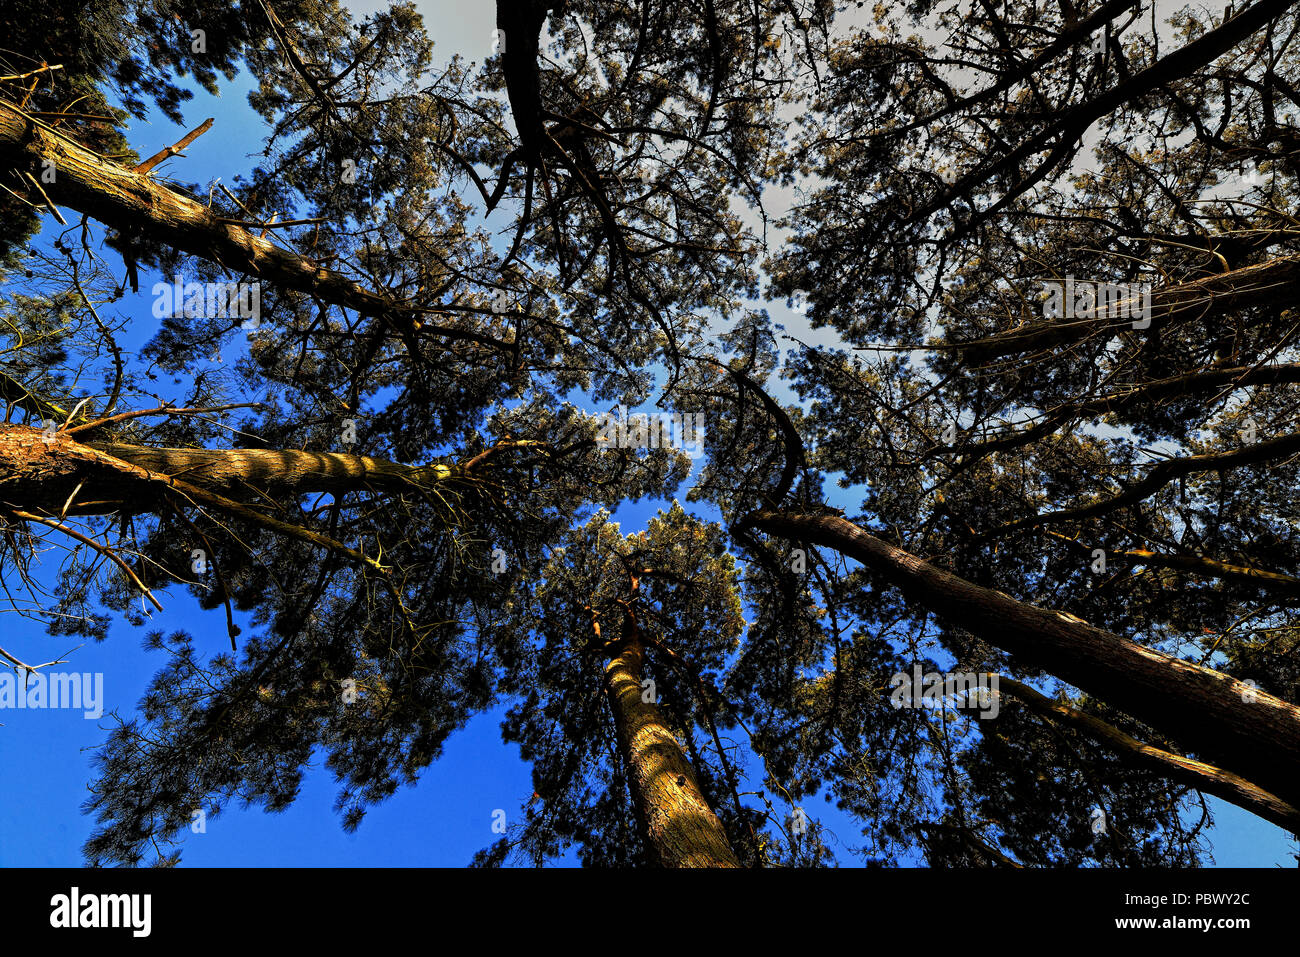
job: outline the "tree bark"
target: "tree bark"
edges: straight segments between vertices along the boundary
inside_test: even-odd
[[[7,164],[39,175],[43,160],[53,161],[54,181],[43,186],[50,198],[122,231],[144,233],[152,239],[243,272],[263,275],[289,288],[315,293],[328,300],[373,315],[392,307],[389,302],[338,273],[317,267],[312,261],[257,236],[241,226],[226,223],[204,205],[156,183],[146,175],[116,165],[30,118],[16,105],[0,100],[0,152]]]
[[[0,98],[0,164],[41,176],[46,160],[54,165],[54,180],[42,186],[52,201],[90,216],[126,235],[139,234],[225,267],[265,278],[283,288],[305,292],[335,305],[356,310],[363,315],[380,316],[400,330],[473,341],[509,352],[512,345],[469,330],[415,322],[415,314],[341,273],[320,267],[315,261],[258,236],[242,226],[225,221],[205,205],[169,189],[144,174],[114,164],[26,114],[17,106]]]
[[[1274,303],[1280,308],[1288,306],[1294,301],[1294,290],[1300,282],[1300,255],[1279,258],[1179,284],[1151,289],[1151,328],[1162,327],[1188,316],[1201,319],[1229,310]],[[1038,321],[989,337],[952,344],[972,363],[982,364],[1028,352],[1036,352],[1095,336],[1103,341],[1132,326],[1132,318],[1112,319],[1103,317],[1061,321]]]
[[[654,860],[662,867],[739,867],[723,827],[699,789],[692,770],[676,738],[664,722],[656,705],[642,701],[641,679],[644,649],[633,625],[605,669],[606,694],[614,717],[621,757],[625,767],[642,836]]]
[[[460,469],[449,465],[410,466],[352,454],[294,450],[172,449],[97,442],[82,443],[63,433],[49,434],[28,426],[0,424],[0,501],[28,510],[60,513],[72,499],[66,514],[104,514],[122,510],[151,513],[160,507],[159,487],[148,476],[177,477],[192,487],[246,501],[260,499],[259,492],[274,497],[307,493],[410,488],[448,479]]]
[[[1062,612],[1040,608],[958,577],[875,537],[842,517],[823,514],[793,514],[764,509],[746,518],[746,523],[771,534],[833,548],[903,589],[908,597],[947,621],[971,631],[989,644],[1012,654],[1028,666],[1040,668],[1111,704],[1224,768],[1232,770],[1293,806],[1300,806],[1300,707],[1227,676],[1142,646]]]

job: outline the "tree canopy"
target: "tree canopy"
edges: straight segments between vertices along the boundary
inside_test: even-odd
[[[1215,13],[1151,2],[861,3],[498,0],[491,55],[437,64],[422,14],[409,2],[358,19],[335,0],[53,2],[0,13],[14,40],[0,56],[0,215],[5,223],[0,446],[0,573],[10,612],[42,620],[52,637],[118,641],[121,625],[143,629],[169,662],[98,752],[85,855],[91,864],[176,864],[192,814],[243,800],[279,810],[294,802],[313,752],[325,753],[345,828],[421,773],[475,714],[505,705],[502,735],[532,765],[534,792],[473,864],[544,863],[573,850],[586,866],[824,866],[838,858],[803,801],[833,800],[861,829],[851,853],[874,865],[919,858],[935,866],[1195,866],[1209,860],[1210,795],[1300,834],[1300,538],[1296,236],[1289,209],[1300,186],[1300,71],[1295,3],[1265,0]],[[245,69],[255,79],[256,163],[220,184],[183,183],[185,148],[219,132],[197,124],[177,146],[141,161],[129,125],[155,108],[178,122],[192,86],[216,91]],[[212,655],[189,632],[149,629],[146,609],[190,594],[231,641]],[[907,708],[894,692],[915,673],[978,678],[979,689]],[[25,680],[60,663],[6,643],[0,655]],[[614,515],[636,501],[660,510],[631,532]],[[56,542],[66,556],[55,573],[36,557]]]

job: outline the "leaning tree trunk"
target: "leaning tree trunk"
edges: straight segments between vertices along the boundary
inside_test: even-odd
[[[68,531],[60,522],[64,516],[121,513],[157,513],[172,495],[172,504],[201,505],[256,524],[272,532],[325,548],[386,575],[380,561],[308,527],[278,518],[255,505],[274,501],[277,496],[321,492],[422,488],[470,474],[470,466],[410,466],[344,453],[319,453],[296,450],[240,450],[168,449],[78,441],[69,432],[46,433],[28,426],[0,424],[0,510],[21,521],[33,521]]]
[[[400,308],[385,295],[365,287],[340,272],[321,267],[315,260],[265,239],[239,223],[224,219],[205,205],[153,181],[147,174],[124,168],[83,147],[6,100],[0,99],[0,164],[41,178],[48,162],[56,175],[41,187],[52,202],[90,216],[124,234],[140,234],[229,269],[237,270],[366,315],[378,316],[407,334],[476,342],[502,351],[512,346],[470,329],[441,325]]]
[[[940,617],[971,632],[1029,666],[1039,668],[1103,700],[1295,806],[1300,806],[1300,707],[1225,675],[1162,653],[1096,627],[1072,615],[1021,602],[1004,593],[975,584],[876,538],[843,517],[764,510],[747,517],[746,523],[773,535],[830,547],[859,562],[905,592],[908,597]]]
[[[662,867],[739,867],[722,825],[701,792],[679,742],[666,725],[656,705],[643,701],[641,681],[644,648],[632,628],[605,670],[606,692],[615,721],[621,758],[625,766],[640,830],[653,859]]]
[[[318,267],[313,261],[257,235],[237,223],[225,221],[205,205],[153,181],[148,175],[114,164],[25,113],[20,107],[0,99],[0,153],[6,165],[40,176],[45,162],[52,163],[53,180],[42,187],[52,201],[89,215],[103,223],[124,232],[140,231],[147,237],[224,266],[272,280],[283,287],[310,292],[330,301],[376,316],[391,306],[383,297],[339,273]]]
[[[182,478],[186,486],[219,495],[260,501],[262,492],[273,497],[320,492],[341,492],[365,489],[394,490],[431,485],[460,474],[460,467],[447,465],[410,466],[353,454],[296,450],[195,449],[161,448],[100,442],[81,442],[68,433],[49,433],[24,425],[0,424],[0,500],[23,509],[53,511],[63,514],[102,514],[121,510],[152,512],[161,507],[160,493]]]

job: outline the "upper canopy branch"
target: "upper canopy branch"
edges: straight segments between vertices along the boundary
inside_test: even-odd
[[[0,160],[19,169],[40,170],[45,162],[52,163],[57,173],[46,189],[53,200],[85,214],[125,234],[139,233],[219,265],[262,277],[286,289],[304,292],[331,304],[384,319],[400,332],[473,339],[509,352],[512,345],[452,327],[446,328],[416,321],[422,310],[396,302],[341,273],[319,266],[314,260],[276,244],[220,216],[203,204],[173,191],[138,172],[117,165],[83,147],[10,102],[0,99]]]

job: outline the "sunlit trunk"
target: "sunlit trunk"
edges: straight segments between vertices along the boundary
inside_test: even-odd
[[[74,437],[20,425],[0,425],[0,500],[29,511],[43,510],[79,514],[107,513],[123,509],[150,513],[160,507],[160,489],[149,477],[177,477],[191,487],[257,504],[263,492],[271,496],[370,489],[400,489],[417,483],[423,486],[449,478],[457,469],[448,465],[410,466],[352,454],[295,450],[177,449],[76,441]]]
[[[615,721],[621,758],[624,763],[642,836],[654,860],[663,867],[739,867],[723,827],[699,789],[692,770],[677,739],[666,725],[657,706],[643,699],[641,680],[644,649],[633,628],[605,669],[606,692]]]

